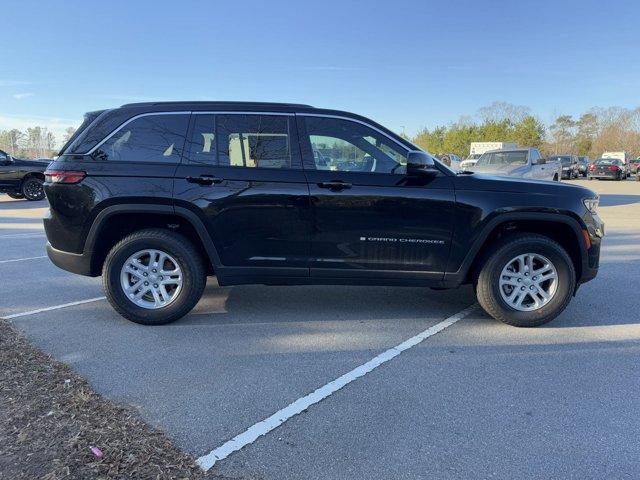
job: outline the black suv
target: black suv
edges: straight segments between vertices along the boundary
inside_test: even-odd
[[[32,201],[45,199],[43,187],[44,177],[44,172],[50,162],[46,161],[24,160],[14,158],[0,149],[0,191],[8,194],[11,198],[18,199],[25,198]]]
[[[564,310],[579,285],[596,277],[603,226],[596,212],[598,196],[586,188],[542,181],[529,181],[452,171],[403,138],[366,118],[346,112],[313,108],[305,105],[231,102],[168,102],[132,104],[91,114],[46,172],[45,190],[51,210],[45,221],[48,255],[57,266],[79,274],[102,277],[109,303],[124,317],[142,324],[161,324],[174,321],[189,312],[201,298],[207,275],[215,275],[220,285],[255,284],[283,285],[312,284],[425,286],[443,289],[473,283],[481,306],[492,316],[514,326],[534,326],[548,322]]]

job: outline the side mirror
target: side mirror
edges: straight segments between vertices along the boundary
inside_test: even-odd
[[[407,157],[407,174],[412,175],[419,175],[432,174],[437,172],[433,159],[427,153],[420,151],[409,151]]]

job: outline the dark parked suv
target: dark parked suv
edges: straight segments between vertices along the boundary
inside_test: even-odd
[[[473,283],[481,306],[492,316],[514,326],[534,326],[548,322],[564,310],[579,285],[596,277],[603,226],[596,212],[598,196],[583,187],[451,171],[406,140],[367,118],[344,112],[314,108],[306,105],[227,102],[138,103],[91,114],[46,172],[45,191],[51,207],[45,222],[50,259],[59,267],[82,275],[102,276],[107,297],[119,314],[144,325],[172,322],[189,312],[200,299],[208,275],[216,275],[219,285],[256,284],[283,285],[311,284],[424,286],[442,289]]]

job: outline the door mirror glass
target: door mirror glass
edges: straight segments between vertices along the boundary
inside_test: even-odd
[[[407,155],[407,173],[410,175],[422,175],[437,172],[433,159],[427,154],[421,151],[410,151]]]

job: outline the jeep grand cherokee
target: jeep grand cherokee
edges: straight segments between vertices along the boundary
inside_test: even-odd
[[[287,285],[297,284],[386,285],[450,288],[473,283],[480,305],[494,318],[515,326],[534,326],[548,322],[564,310],[580,284],[596,277],[603,226],[596,212],[598,197],[587,188],[544,181],[530,181],[463,172],[456,174],[405,139],[369,119],[354,114],[302,105],[230,102],[167,102],[131,104],[91,114],[46,172],[45,190],[51,209],[45,221],[49,257],[59,267],[83,275],[102,276],[107,298],[120,315],[141,324],[164,324],[186,315],[201,298],[207,275],[215,275],[220,285],[252,284]]]

